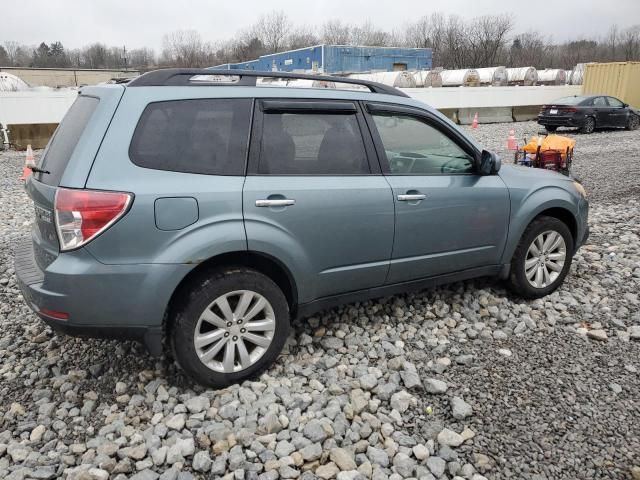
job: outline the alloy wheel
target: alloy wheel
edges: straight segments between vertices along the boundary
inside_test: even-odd
[[[255,364],[265,353],[273,341],[276,327],[276,322],[273,308],[267,299],[258,293],[250,290],[239,290],[227,293],[215,299],[200,315],[194,333],[194,344],[197,356],[204,365],[217,372],[230,373],[241,371]]]
[[[559,233],[553,230],[549,230],[542,233],[536,237],[528,248],[524,263],[525,275],[529,283],[535,288],[545,288],[552,284],[558,277],[562,271],[567,257],[566,246],[564,239]]]

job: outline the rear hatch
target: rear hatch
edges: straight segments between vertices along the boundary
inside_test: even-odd
[[[25,186],[28,194],[34,203],[34,227],[32,232],[35,260],[42,271],[53,262],[60,251],[54,216],[54,204],[57,187],[84,188],[89,172],[102,140],[124,90],[123,86],[113,85],[104,86],[83,88],[79,95],[56,130],[41,158],[38,167],[48,173],[34,173],[27,181]]]

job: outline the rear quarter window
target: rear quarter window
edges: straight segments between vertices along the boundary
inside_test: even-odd
[[[252,105],[252,99],[190,99],[150,103],[145,109],[136,127],[129,150],[129,155],[132,162],[140,167],[178,172],[215,175],[244,175]]]
[[[48,174],[39,174],[38,180],[46,184],[51,185],[58,186],[69,160],[81,137],[86,125],[88,124],[99,103],[99,99],[87,96],[79,96],[72,105],[55,132],[46,150],[40,167],[51,172]]]

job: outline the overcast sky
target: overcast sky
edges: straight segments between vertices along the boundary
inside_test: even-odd
[[[262,14],[275,9],[285,11],[295,24],[321,25],[326,19],[337,18],[349,23],[361,23],[367,20],[386,30],[397,28],[423,15],[435,11],[457,14],[467,18],[489,14],[511,13],[516,18],[516,31],[537,30],[558,40],[583,36],[604,35],[613,22],[624,28],[640,21],[640,0],[541,0],[524,2],[520,0],[449,0],[444,1],[414,0],[376,2],[372,0],[282,0],[275,1],[240,0],[2,0],[0,42],[15,40],[29,45],[59,40],[68,48],[78,47],[97,41],[112,45],[126,45],[129,49],[144,46],[161,49],[163,33],[181,29],[196,29],[208,41],[228,39],[238,30],[249,26]]]

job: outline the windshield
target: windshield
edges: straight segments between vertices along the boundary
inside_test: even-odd
[[[580,96],[569,96],[567,97],[563,97],[554,101],[553,104],[568,105],[577,105],[584,101],[588,97]]]

